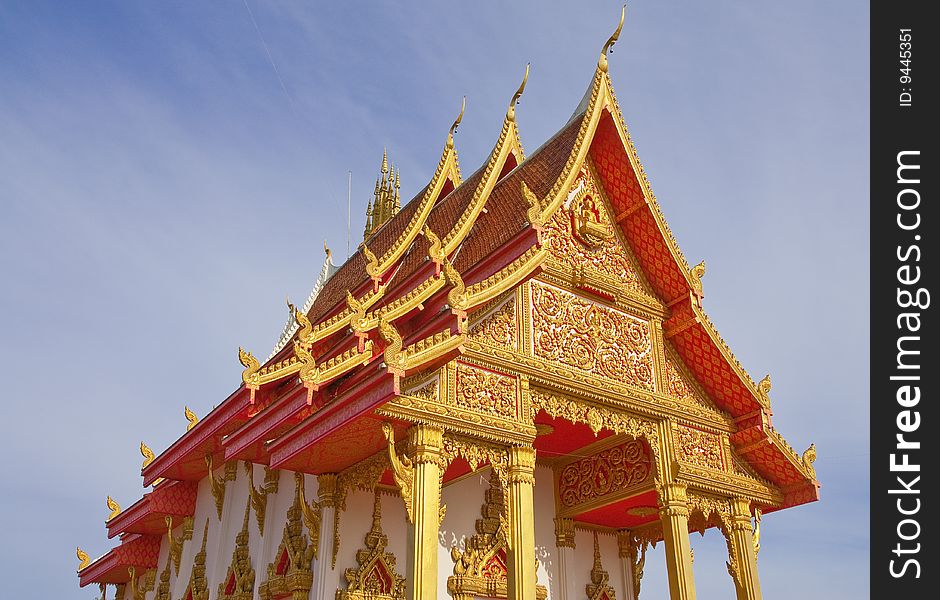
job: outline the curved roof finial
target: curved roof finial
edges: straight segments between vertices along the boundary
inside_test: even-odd
[[[619,23],[616,29],[604,45],[599,59],[598,66],[602,71],[606,72],[608,67],[606,55],[613,50],[612,48],[619,38],[624,22],[625,18],[626,2],[623,6]]]
[[[457,117],[453,123],[449,131],[447,139],[447,143],[448,147],[453,147],[454,143],[454,134],[461,122],[464,114],[466,103],[466,96],[463,96],[462,105],[459,113]]]
[[[523,80],[511,99],[507,113],[507,118],[513,122],[515,118],[515,107],[519,102],[522,95],[525,89],[529,73],[530,63],[527,63]]]

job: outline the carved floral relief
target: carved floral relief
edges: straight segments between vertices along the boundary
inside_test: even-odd
[[[679,460],[693,464],[720,470],[724,470],[724,462],[722,456],[720,439],[717,435],[686,426],[678,425],[675,431],[675,436],[678,449]]]
[[[455,402],[458,407],[479,411],[503,417],[512,418],[516,417],[517,405],[517,394],[515,378],[473,365],[457,362],[457,371]]]
[[[652,338],[649,323],[612,308],[591,301],[566,291],[534,281],[532,287],[532,309],[533,351],[536,356],[561,363],[593,374],[610,378],[650,391],[654,390]]]
[[[641,482],[650,477],[653,467],[651,458],[644,444],[636,439],[602,451],[592,456],[579,460],[564,467],[561,472],[559,480],[559,494],[563,506],[568,508],[628,487]]]

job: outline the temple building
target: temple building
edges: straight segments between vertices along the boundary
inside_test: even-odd
[[[799,455],[771,425],[770,376],[755,384],[702,310],[704,262],[690,267],[665,222],[621,115],[608,72],[607,54],[619,35],[620,27],[604,46],[589,88],[567,124],[528,157],[517,130],[516,107],[526,82],[513,95],[492,151],[483,165],[464,178],[453,142],[460,116],[448,132],[434,175],[412,200],[400,203],[400,174],[384,158],[359,250],[337,268],[329,254],[306,304],[289,307],[289,320],[267,360],[239,348],[243,371],[238,389],[201,419],[186,408],[188,425],[180,438],[158,454],[142,443],[142,498],[108,499],[107,538],[116,539],[111,550],[94,560],[78,548],[80,586],[100,585],[102,597],[126,600],[469,600],[476,598],[527,600],[635,600],[640,594],[648,546],[662,543],[671,599],[695,599],[690,533],[717,527],[727,542],[727,570],[739,599],[759,600],[758,553],[761,516],[819,499],[814,447]]]

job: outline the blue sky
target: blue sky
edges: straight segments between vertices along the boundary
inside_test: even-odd
[[[267,50],[243,2],[0,2],[0,333],[0,362],[7,370],[0,438],[0,511],[6,518],[0,570],[7,596],[94,597],[95,590],[76,591],[74,545],[97,555],[108,549],[103,523],[107,493],[127,505],[141,495],[139,440],[161,451],[184,431],[183,404],[204,415],[239,383],[238,345],[266,354],[285,320],[284,296],[302,301],[320,269],[324,238],[340,257],[345,254],[346,176],[353,172],[352,247],[356,245],[384,145],[401,171],[403,198],[414,195],[433,173],[449,125],[466,93],[468,110],[456,138],[462,166],[469,174],[486,158],[527,62],[532,64],[528,87],[517,112],[523,143],[532,151],[566,122],[591,78],[599,49],[616,23],[620,3],[324,3],[248,1]],[[867,5],[850,2],[645,2],[631,3],[623,33],[609,64],[625,118],[672,230],[690,261],[707,260],[705,309],[755,380],[771,372],[776,426],[798,450],[816,441],[823,501],[766,517],[759,565],[765,598],[835,599],[868,597],[868,226],[869,50]],[[693,538],[700,599],[731,596],[719,533]],[[648,558],[643,597],[665,597],[662,555]]]

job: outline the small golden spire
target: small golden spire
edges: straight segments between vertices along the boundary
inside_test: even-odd
[[[76,547],[76,553],[77,557],[80,562],[77,571],[80,572],[90,564],[90,558],[88,554],[79,547]]]
[[[607,54],[612,51],[613,46],[618,41],[624,22],[625,18],[626,2],[623,6],[619,23],[616,29],[604,45],[599,59],[598,66],[600,70],[606,73],[608,69]]]
[[[512,97],[507,112],[507,119],[511,121],[515,121],[515,107],[519,102],[522,95],[525,89],[529,73],[530,63],[527,63],[523,79],[519,87]]]
[[[383,149],[383,158],[382,162],[381,171],[384,174],[388,174],[389,168],[387,157],[387,147]],[[384,176],[383,179],[384,181]]]
[[[187,432],[191,430],[199,421],[198,416],[186,406],[184,406],[184,416],[188,422],[186,429]]]
[[[453,123],[449,131],[447,139],[447,146],[451,149],[454,145],[454,135],[456,131],[462,120],[464,113],[466,105],[466,96],[464,96],[462,101],[462,105],[459,113],[457,117]]]
[[[106,503],[111,512],[105,521],[110,521],[120,513],[122,509],[118,503],[109,495],[107,498]]]
[[[140,452],[144,460],[142,464],[142,470],[148,466],[152,463],[155,458],[154,452],[141,440],[140,447]]]

